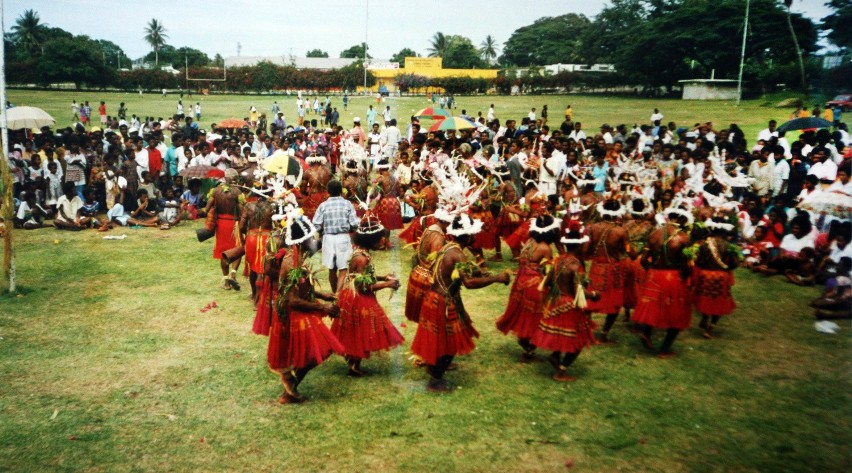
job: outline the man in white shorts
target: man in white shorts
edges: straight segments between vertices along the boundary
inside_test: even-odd
[[[312,222],[322,234],[322,263],[329,271],[329,277],[330,287],[338,293],[346,278],[349,260],[353,252],[350,233],[358,227],[359,219],[353,206],[350,202],[342,198],[342,183],[337,180],[331,180],[326,187],[330,197],[320,204],[313,218]]]

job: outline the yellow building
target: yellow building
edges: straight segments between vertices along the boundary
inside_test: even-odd
[[[378,64],[374,67],[368,68],[376,79],[376,84],[369,89],[376,93],[380,87],[386,87],[389,92],[396,92],[397,88],[394,82],[397,75],[412,74],[423,76],[431,79],[451,77],[463,77],[487,79],[493,79],[497,77],[498,69],[445,69],[442,65],[442,57],[406,57],[404,68],[395,67],[397,63]],[[420,92],[437,92],[442,91],[441,87],[430,87]]]

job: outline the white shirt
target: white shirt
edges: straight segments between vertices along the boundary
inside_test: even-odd
[[[532,111],[530,111],[528,115],[528,117],[531,122],[535,122],[536,120],[536,113]]]
[[[386,109],[383,113],[383,117],[385,122],[389,122],[392,118],[390,109]]]
[[[204,156],[200,155],[196,155],[190,160],[189,165],[189,167],[196,166],[205,165],[207,164]]]
[[[830,246],[830,252],[828,258],[835,263],[839,263],[842,257],[848,257],[852,258],[852,244],[847,243],[847,245],[842,249],[839,248],[836,241],[833,241]]]
[[[602,136],[606,144],[613,144],[614,140],[612,135],[611,133],[607,131],[607,132],[602,135],[604,136]]]
[[[818,163],[812,165],[807,175],[814,175],[821,180],[825,180],[834,181],[836,178],[837,170],[837,166],[829,157],[822,162]]]
[[[653,113],[650,117],[651,124],[657,121],[663,121],[661,120],[665,117],[661,113],[657,112],[658,113]]]
[[[142,181],[142,173],[149,170],[149,162],[148,149],[144,148],[141,150],[136,152],[137,172],[139,176],[139,180]]]
[[[487,121],[491,122],[492,121],[495,119],[494,108],[492,107],[490,107],[487,113]]]
[[[786,159],[781,158],[777,160],[775,166],[774,178],[773,191],[774,195],[779,195],[782,190],[783,185],[783,181],[789,180],[790,168],[789,164]]]
[[[815,244],[815,239],[812,233],[804,236],[800,239],[796,238],[793,234],[789,234],[784,237],[781,242],[780,247],[783,250],[796,254],[800,253],[802,249],[807,247],[814,248]]]
[[[762,140],[766,142],[767,142],[773,137],[778,137],[778,131],[770,131],[768,127],[767,129],[762,130],[758,133],[757,140]]]
[[[577,141],[585,140],[586,136],[585,132],[581,130],[576,130],[575,128],[568,136],[569,139],[573,139]]]

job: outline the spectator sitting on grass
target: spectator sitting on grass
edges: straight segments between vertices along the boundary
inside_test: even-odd
[[[850,279],[850,272],[852,269],[852,258],[848,257],[841,257],[837,267],[837,274],[826,281],[825,290],[822,295],[811,303],[811,307],[816,309],[815,315],[817,319],[847,319],[852,318],[852,279]]]
[[[139,187],[138,196],[137,209],[131,212],[128,221],[131,225],[150,227],[155,227],[158,225],[159,221],[157,214],[157,206],[155,201],[149,198],[149,193],[144,187]]]
[[[45,218],[49,217],[50,212],[37,203],[35,192],[22,192],[20,196],[21,202],[16,213],[14,221],[15,228],[32,229],[43,227],[43,222]]]
[[[76,187],[73,181],[63,183],[63,195],[57,200],[57,214],[54,220],[54,225],[56,229],[76,230],[80,230],[92,226],[91,217],[83,217],[81,214],[83,203],[76,191]]]
[[[174,196],[173,189],[169,188],[165,190],[165,197],[160,202],[160,206],[161,210],[158,217],[159,217],[160,228],[165,230],[180,223],[182,215],[180,211],[180,203]]]
[[[182,213],[185,213],[187,219],[194,220],[200,217],[202,218],[206,216],[204,209],[206,205],[206,201],[205,197],[200,191],[202,183],[201,179],[191,179],[189,182],[189,187],[181,196],[181,203]]]

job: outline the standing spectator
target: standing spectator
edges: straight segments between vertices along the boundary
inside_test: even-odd
[[[76,121],[80,120],[80,118],[79,113],[81,108],[80,107],[77,103],[75,99],[74,101],[73,99],[71,107],[72,115],[72,121]]]
[[[372,126],[375,122],[376,112],[371,104],[369,107],[367,113],[367,122],[369,127],[373,127]]]
[[[87,163],[85,155],[81,153],[78,144],[72,143],[69,148],[64,157],[66,165],[65,179],[66,183],[73,183],[76,188],[78,196],[83,200],[83,193],[86,183],[86,165]]]
[[[88,124],[90,118],[91,112],[91,108],[89,105],[88,101],[85,101],[83,105],[80,109],[80,120],[84,125]]]
[[[664,116],[656,107],[650,117],[650,122],[656,126],[659,126]]]
[[[386,106],[386,108],[384,112],[383,113],[383,119],[385,123],[386,127],[388,125],[392,118],[390,107],[391,106]]]
[[[106,106],[104,101],[101,101],[99,106],[98,109],[100,117],[100,123],[103,125],[107,125],[107,113]]]
[[[198,121],[201,119],[202,109],[200,103],[201,102],[197,102],[194,108],[195,120]]]
[[[348,264],[353,252],[352,244],[349,233],[358,227],[359,221],[354,208],[350,202],[341,197],[342,193],[342,183],[336,179],[328,182],[327,189],[330,197],[319,206],[312,220],[313,223],[322,234],[322,263],[329,271],[329,278],[330,286],[334,292],[339,292],[347,276]]]

